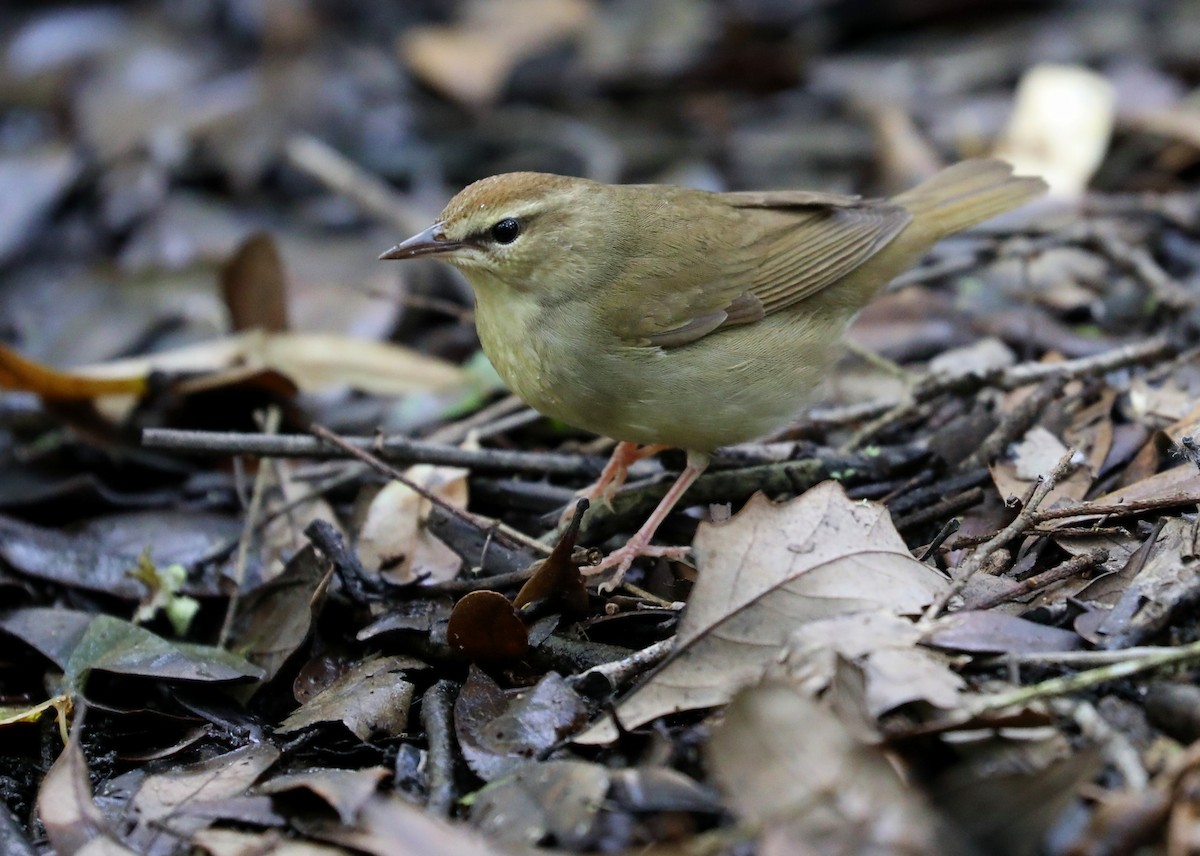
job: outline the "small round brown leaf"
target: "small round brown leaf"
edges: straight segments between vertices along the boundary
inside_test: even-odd
[[[522,657],[528,649],[528,631],[511,602],[503,595],[494,591],[482,590],[469,593],[457,602],[450,616],[447,632],[448,642],[473,662],[504,662]]]

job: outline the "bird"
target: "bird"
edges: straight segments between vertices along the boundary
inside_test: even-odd
[[[540,413],[618,441],[608,464],[587,496],[604,499],[622,484],[632,463],[668,447],[686,450],[686,466],[649,518],[629,540],[584,573],[613,572],[600,589],[612,591],[639,556],[682,558],[688,548],[651,544],[655,531],[708,465],[716,448],[759,438],[793,421],[839,354],[842,335],[854,317],[891,280],[916,263],[939,239],[1025,204],[1047,189],[1041,178],[1014,176],[1010,164],[995,158],[960,161],[890,200],[801,190],[713,192],[667,185],[622,185],[536,172],[506,173],[478,180],[455,195],[429,227],[381,254],[381,260],[439,259],[460,270],[474,291],[476,327],[482,348],[509,389]]]

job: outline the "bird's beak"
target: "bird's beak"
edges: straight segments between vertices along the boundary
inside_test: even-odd
[[[430,227],[406,240],[380,255],[379,260],[402,260],[451,253],[463,246],[461,242],[450,240],[445,236],[442,223],[435,223]]]

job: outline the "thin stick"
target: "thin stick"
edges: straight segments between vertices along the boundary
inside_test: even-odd
[[[1133,364],[1149,362],[1175,351],[1175,346],[1164,336],[1155,336],[1142,341],[1085,357],[1054,363],[1032,361],[986,372],[955,375],[926,375],[920,378],[907,395],[900,399],[884,400],[814,411],[809,415],[809,423],[819,426],[832,426],[870,420],[847,444],[848,448],[861,445],[886,427],[916,412],[919,405],[947,393],[967,394],[988,386],[1010,390],[1056,377],[1075,379],[1104,373]],[[780,432],[779,436],[786,436],[788,432]]]
[[[288,140],[285,147],[285,156],[291,165],[322,183],[335,192],[350,199],[366,212],[398,228],[405,234],[415,232],[424,227],[426,218],[415,210],[407,200],[377,176],[367,171],[321,140],[306,134],[296,134]]]
[[[142,446],[182,452],[214,454],[240,454],[267,457],[307,457],[312,458],[355,457],[355,451],[368,450],[388,460],[409,463],[426,463],[482,470],[558,475],[594,480],[603,465],[596,459],[561,454],[518,452],[500,449],[467,449],[397,436],[375,437],[345,437],[342,444],[333,449],[316,438],[303,435],[267,435],[233,432],[217,432],[148,428],[142,432]]]
[[[1075,450],[1069,448],[1067,453],[1061,458],[1051,471],[1034,489],[1028,501],[1014,520],[1007,526],[978,548],[962,564],[944,592],[928,607],[921,620],[921,625],[928,625],[938,616],[952,598],[962,591],[971,578],[987,564],[991,555],[1005,544],[1022,534],[1034,525],[1034,512],[1059,481],[1071,471]]]
[[[674,650],[675,638],[671,637],[652,644],[631,654],[623,659],[602,664],[588,669],[567,679],[567,683],[573,687],[579,687],[589,680],[598,677],[605,678],[614,689],[618,689],[630,679],[641,674],[666,658]]]
[[[1097,548],[1086,553],[1076,556],[1061,563],[1055,567],[1016,583],[1009,591],[1001,592],[969,605],[969,609],[976,610],[990,609],[1002,603],[1030,595],[1054,583],[1074,576],[1107,560],[1110,555],[1105,548]]]
[[[406,475],[369,452],[356,447],[321,425],[313,424],[310,429],[314,436],[344,451],[383,475],[406,486],[447,513],[482,532],[493,530],[508,538],[510,546],[524,546],[548,556],[552,548],[498,521],[487,520],[466,512],[408,478]]]
[[[986,695],[969,700],[965,708],[973,715],[1029,703],[1036,700],[1069,694],[1087,689],[1094,686],[1171,665],[1180,665],[1200,659],[1200,640],[1183,646],[1157,650],[1152,653],[1118,661],[1104,666],[1075,674],[1051,679],[1025,687],[1021,687],[1007,692]],[[1056,655],[1062,659],[1071,652]]]
[[[241,537],[238,543],[233,575],[233,587],[218,638],[218,646],[223,647],[227,644],[240,600],[241,591],[245,581],[246,566],[249,548],[262,505],[270,468],[260,465],[256,473],[250,500],[247,508]],[[270,407],[267,412],[263,424],[263,429],[268,435],[277,431],[281,420],[281,410],[277,407]]]
[[[1035,522],[1039,523],[1051,520],[1085,516],[1089,517],[1098,516],[1124,516],[1171,507],[1200,503],[1200,494],[1174,494],[1169,496],[1140,500],[1133,500],[1121,503],[1081,503],[1075,506],[1050,508],[1039,511],[1035,516]]]
[[[252,535],[257,535],[275,520],[299,507],[315,500],[332,490],[361,478],[364,469],[355,464],[349,464],[344,471],[317,482],[304,492],[274,508],[253,523]],[[239,535],[215,546],[199,557],[190,562],[190,568],[198,569],[210,563],[221,560],[237,547],[243,536]]]

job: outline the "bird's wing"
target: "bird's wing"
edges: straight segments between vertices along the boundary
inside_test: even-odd
[[[696,271],[681,271],[658,291],[659,307],[645,316],[635,333],[640,340],[663,348],[680,347],[721,329],[757,321],[774,312],[791,307],[843,278],[881,250],[911,221],[911,214],[903,207],[883,201],[864,202],[854,197],[804,192],[726,193],[722,201],[736,209],[762,209],[762,213],[742,219],[738,243],[725,245],[706,257],[707,274],[697,286]]]

